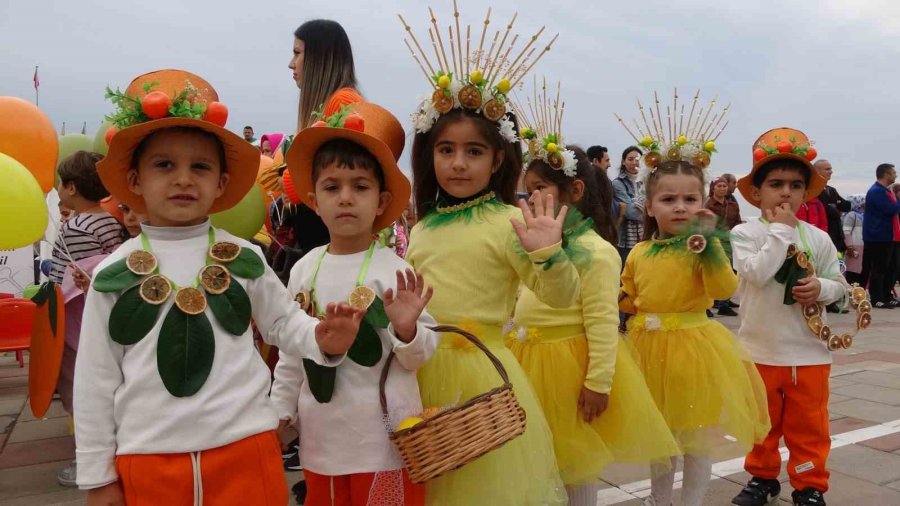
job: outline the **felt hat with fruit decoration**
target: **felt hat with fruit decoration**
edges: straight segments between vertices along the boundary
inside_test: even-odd
[[[795,160],[804,165],[809,171],[810,175],[806,193],[805,200],[809,201],[817,197],[825,188],[827,182],[818,172],[811,163],[817,157],[817,151],[811,144],[806,134],[799,130],[786,127],[780,127],[766,132],[759,137],[753,145],[753,166],[750,174],[738,180],[737,186],[744,198],[752,205],[759,207],[759,201],[753,195],[753,177],[758,170],[769,163],[779,160]]]
[[[135,78],[124,92],[106,89],[106,96],[116,105],[117,111],[107,117],[114,125],[107,134],[109,152],[97,165],[98,172],[104,185],[111,195],[138,212],[147,212],[143,198],[129,190],[128,173],[132,167],[134,150],[148,135],[163,129],[175,127],[197,128],[215,135],[223,145],[225,154],[225,166],[221,169],[229,174],[229,181],[223,194],[214,201],[210,213],[225,211],[238,204],[255,183],[260,158],[258,149],[239,136],[225,129],[228,111],[224,104],[218,102],[218,96],[211,84],[197,75],[181,70],[168,69],[151,72]]]
[[[410,182],[397,165],[405,144],[405,133],[399,121],[387,110],[373,103],[361,102],[345,106],[340,112],[314,124],[298,133],[287,153],[286,158],[290,178],[285,177],[285,187],[290,179],[296,194],[304,204],[314,209],[314,205],[308,195],[314,191],[312,176],[314,158],[320,147],[330,140],[345,139],[360,145],[372,154],[380,164],[384,176],[385,186],[382,190],[390,193],[393,197],[384,212],[374,220],[373,231],[380,230],[390,225],[400,217],[408,204],[411,193]]]

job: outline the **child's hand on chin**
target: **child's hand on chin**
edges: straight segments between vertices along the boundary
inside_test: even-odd
[[[328,355],[341,355],[347,352],[355,340],[361,321],[366,313],[365,309],[352,307],[344,301],[338,304],[331,303],[327,305],[324,320],[316,326],[316,340],[321,351]]]
[[[120,484],[117,480],[116,482],[94,489],[88,490],[86,496],[86,506],[125,506],[124,496]]]
[[[523,200],[518,200],[518,205],[523,214],[524,224],[517,220],[511,219],[512,224],[525,251],[531,252],[551,246],[561,241],[563,223],[568,210],[568,206],[561,206],[558,215],[554,216],[554,199],[552,195],[543,196],[539,191],[534,191],[529,199],[532,208]]]
[[[425,291],[425,283],[421,274],[417,274],[411,269],[407,269],[404,277],[403,271],[396,270],[397,287],[395,295],[393,289],[386,290],[384,294],[384,303],[385,311],[393,327],[395,335],[402,341],[407,343],[415,339],[418,319],[432,297],[434,288],[430,287]]]

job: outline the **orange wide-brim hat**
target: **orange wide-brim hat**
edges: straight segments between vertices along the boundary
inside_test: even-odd
[[[759,200],[753,197],[753,177],[760,168],[774,161],[788,159],[800,162],[809,170],[810,176],[806,194],[806,202],[815,198],[826,188],[827,182],[814,167],[811,161],[815,159],[816,152],[811,146],[808,137],[801,130],[785,127],[781,127],[764,132],[753,144],[754,162],[750,173],[737,181],[737,186],[742,195],[748,202],[756,207],[760,205]],[[782,151],[778,145],[783,142],[791,143],[791,147]],[[757,149],[763,150],[764,156],[756,157]]]
[[[298,197],[309,207],[315,208],[309,194],[315,192],[312,177],[314,158],[320,147],[327,142],[336,139],[346,139],[362,146],[374,156],[382,168],[385,184],[383,190],[392,194],[392,199],[383,213],[374,220],[373,231],[384,229],[400,218],[408,204],[411,194],[411,186],[409,180],[402,172],[397,164],[405,144],[405,133],[401,124],[391,113],[382,107],[372,103],[360,102],[349,106],[353,114],[357,114],[363,119],[364,127],[362,131],[349,128],[322,126],[311,126],[299,132],[287,152],[286,161],[291,181]]]
[[[210,210],[210,214],[227,210],[238,204],[253,186],[257,176],[260,157],[258,149],[234,133],[215,123],[203,119],[169,116],[133,125],[116,132],[110,141],[108,153],[97,165],[98,172],[104,185],[111,195],[137,212],[146,213],[146,207],[143,198],[129,190],[128,174],[133,166],[133,155],[136,148],[147,136],[164,129],[176,127],[186,127],[195,128],[215,135],[224,146],[225,164],[223,170],[229,174],[229,181],[223,194],[215,200]],[[143,89],[145,84],[155,84],[150,91],[161,91],[173,99],[183,90],[188,82],[198,90],[197,100],[208,103],[218,102],[218,96],[211,84],[202,78],[187,71],[169,69],[151,72],[135,78],[124,93],[140,101],[147,92]]]

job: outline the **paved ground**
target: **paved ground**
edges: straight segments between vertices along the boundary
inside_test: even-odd
[[[826,497],[829,505],[900,505],[900,310],[875,310],[875,323],[871,329],[859,336],[852,350],[836,353],[832,376],[831,410],[833,445],[829,466],[832,472],[831,489]],[[73,439],[69,436],[66,416],[58,402],[54,402],[46,418],[37,421],[33,418],[27,405],[27,368],[19,368],[11,354],[0,356],[0,506],[63,505],[83,505],[83,492],[57,485],[56,472],[68,464],[74,454]],[[603,475],[608,488],[601,491],[598,504],[638,505],[649,489],[647,470],[640,468],[613,465]],[[748,477],[742,470],[740,453],[726,448],[716,458],[714,469],[715,478],[705,502],[711,505],[727,505]],[[852,314],[841,317],[834,326],[839,329],[850,327]],[[791,488],[783,472],[783,500],[790,498]],[[738,318],[722,318],[723,323],[734,329],[738,323]],[[291,485],[299,479],[299,473],[285,473]]]

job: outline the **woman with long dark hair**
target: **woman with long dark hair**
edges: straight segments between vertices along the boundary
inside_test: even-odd
[[[624,205],[624,212],[619,213],[618,240],[618,248],[624,264],[628,254],[635,245],[642,240],[644,234],[643,227],[644,217],[642,188],[638,175],[642,151],[637,146],[630,146],[623,151],[619,173],[612,183],[616,203],[620,205],[620,210]]]

